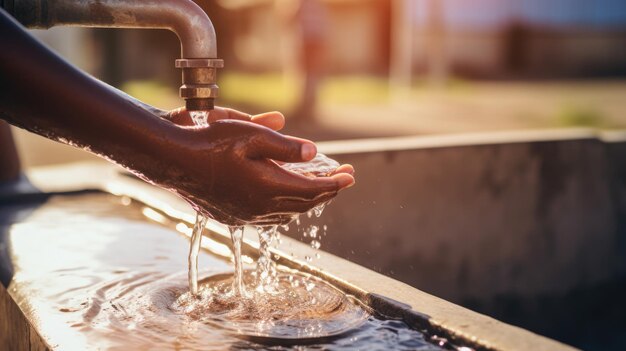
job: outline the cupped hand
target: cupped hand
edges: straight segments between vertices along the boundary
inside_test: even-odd
[[[209,117],[209,128],[182,128],[183,135],[179,143],[182,148],[176,163],[180,171],[179,176],[170,178],[167,185],[189,201],[197,209],[228,225],[255,224],[259,225],[284,224],[292,220],[295,216],[335,197],[339,191],[354,184],[354,169],[349,165],[343,165],[327,177],[310,178],[282,169],[277,162],[307,162],[317,154],[316,146],[308,140],[282,135],[276,132],[284,126],[284,116],[276,112],[252,116],[233,110],[220,108],[212,111]],[[173,122],[182,125],[193,125],[187,112],[176,112],[171,114]]]

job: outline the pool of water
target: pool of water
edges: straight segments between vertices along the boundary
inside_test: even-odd
[[[239,349],[298,349],[304,346],[315,349],[424,350],[455,349],[444,340],[429,337],[399,321],[381,319],[373,315],[357,301],[317,278],[304,275],[283,268],[279,275],[279,294],[254,294],[254,273],[246,273],[246,280],[253,291],[246,299],[229,299],[226,287],[231,286],[232,268],[227,247],[213,247],[213,252],[221,252],[224,257],[202,249],[199,256],[201,297],[197,298],[188,294],[187,269],[188,239],[169,225],[159,224],[159,215],[151,209],[123,198],[102,194],[89,194],[72,196],[55,196],[39,205],[0,205],[1,222],[0,232],[10,253],[11,272],[10,293],[45,340],[55,349],[199,349],[208,350]],[[187,227],[186,223],[179,223],[175,228]],[[4,282],[8,268],[4,267]],[[248,269],[252,262],[248,256]]]

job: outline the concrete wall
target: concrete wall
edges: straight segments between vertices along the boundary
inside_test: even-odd
[[[329,227],[322,241],[322,249],[387,275],[430,293],[506,322],[584,349],[611,350],[625,349],[626,340],[623,336],[626,286],[626,133],[615,133],[598,137],[592,132],[540,132],[536,131],[469,136],[418,137],[330,143],[320,147],[339,161],[354,164],[358,184],[339,196],[316,222]],[[290,232],[295,238],[302,235]]]
[[[322,144],[321,148],[338,160],[356,166],[357,186],[341,194],[326,210],[319,223],[328,225],[328,233],[322,242],[323,249],[452,301],[486,301],[508,294],[531,297],[543,294],[562,294],[582,286],[592,286],[626,274],[626,141],[606,142],[585,133],[563,134],[550,141],[550,132],[537,139],[537,132],[519,133],[507,143],[478,137],[455,146],[455,137],[423,138],[383,139],[364,143],[360,150],[357,142]]]

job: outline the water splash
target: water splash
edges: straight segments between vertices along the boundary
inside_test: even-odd
[[[339,334],[360,325],[369,317],[369,313],[347,296],[338,291],[327,283],[315,277],[304,276],[294,271],[281,271],[276,275],[275,293],[268,293],[264,291],[253,290],[244,296],[237,296],[233,290],[234,280],[232,274],[214,274],[202,281],[199,290],[200,297],[194,297],[188,293],[175,292],[168,297],[169,303],[167,308],[175,314],[185,316],[197,322],[228,330],[236,334],[268,338],[292,339],[324,337]],[[243,277],[247,285],[254,284],[257,278],[254,270],[245,270]]]
[[[195,125],[201,127],[205,127],[209,125],[208,123],[209,111],[189,111],[191,119]]]
[[[313,208],[313,212],[318,219],[322,214],[327,204],[328,203],[323,203]]]
[[[327,176],[331,175],[340,165],[337,161],[334,160],[321,153],[317,153],[317,155],[311,160],[307,162],[295,163],[286,163],[281,166],[282,168],[311,178]]]

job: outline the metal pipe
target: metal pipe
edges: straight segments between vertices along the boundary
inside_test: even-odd
[[[216,34],[212,22],[206,13],[191,0],[3,0],[2,6],[21,23],[30,28],[49,28],[55,26],[81,26],[86,27],[166,29],[175,32],[181,43],[181,59],[176,61],[176,67],[183,69],[183,83],[179,93],[187,102],[187,107],[192,110],[212,108],[214,98],[217,97],[216,69],[223,66],[223,61],[217,58]]]

